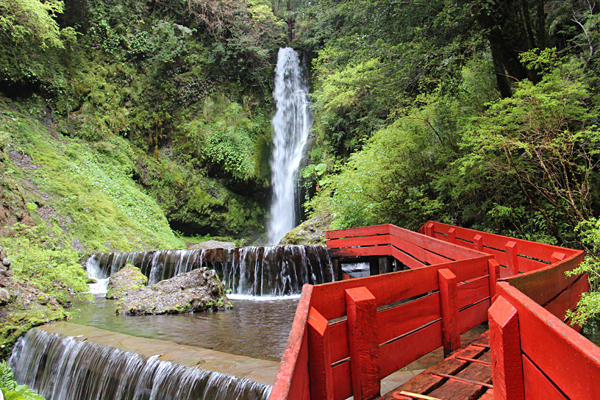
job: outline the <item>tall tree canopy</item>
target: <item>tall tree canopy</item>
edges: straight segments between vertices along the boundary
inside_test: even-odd
[[[321,193],[312,199],[309,207],[318,208],[326,204],[336,210],[338,227],[392,221],[413,228],[429,217],[554,242],[573,242],[575,225],[594,216],[598,200],[589,187],[597,179],[595,146],[596,72],[598,66],[595,3],[527,0],[449,1],[350,1],[319,0],[308,7],[302,33],[306,47],[318,50],[314,63],[315,138],[327,152],[320,152],[313,163],[328,165],[329,174],[306,173],[305,186],[318,185]]]

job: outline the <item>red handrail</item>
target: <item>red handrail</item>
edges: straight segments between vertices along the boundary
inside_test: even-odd
[[[586,287],[582,278],[566,278],[563,271],[578,264],[584,256],[582,252],[469,230],[428,221],[421,229],[423,235],[390,225],[327,232],[328,246],[333,257],[346,258],[361,256],[389,256],[411,260],[411,270],[314,286],[305,285],[287,346],[270,399],[320,399],[371,398],[377,394],[381,379],[441,345],[449,352],[461,344],[459,334],[487,319],[487,310],[496,294],[496,281],[500,275],[513,277],[507,281],[526,292],[560,316]],[[538,281],[550,282],[549,287],[536,285]],[[510,271],[525,271],[516,277]]]

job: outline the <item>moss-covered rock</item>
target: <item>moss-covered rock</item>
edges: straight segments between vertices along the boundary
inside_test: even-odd
[[[330,226],[333,220],[333,215],[327,211],[322,211],[289,232],[285,235],[279,243],[279,245],[314,245],[325,244],[325,232],[330,229]]]
[[[130,264],[126,264],[120,271],[110,276],[107,288],[106,299],[120,299],[130,292],[146,286],[148,280],[146,276],[142,274],[140,269]]]
[[[230,308],[231,304],[226,295],[226,290],[224,285],[219,279],[214,270],[200,268],[150,286],[146,286],[130,292],[117,302],[116,314],[136,315],[159,314],[171,314],[221,310]]]
[[[16,278],[4,270],[0,270],[0,285],[2,292],[2,304],[0,308],[0,359],[6,359],[10,355],[13,346],[18,337],[35,326],[62,319],[66,319],[70,316],[55,298],[33,287],[27,279]]]

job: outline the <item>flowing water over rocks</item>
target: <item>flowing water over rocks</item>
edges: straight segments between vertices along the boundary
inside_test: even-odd
[[[227,289],[233,293],[257,296],[280,296],[300,293],[304,283],[319,284],[333,281],[333,273],[326,246],[257,246],[227,249],[187,250],[172,250],[119,253],[93,253],[86,262],[86,268],[91,275],[102,280],[117,272],[127,264],[131,264],[140,269],[149,279],[149,285],[201,267],[215,270]]]
[[[299,221],[299,192],[297,183],[299,168],[304,154],[304,150],[312,122],[312,117],[308,96],[309,92],[305,70],[302,66],[297,52],[290,48],[280,48],[278,55],[273,95],[276,106],[276,113],[272,121],[274,132],[274,146],[271,163],[272,174],[273,200],[270,212],[271,218],[268,224],[268,244],[278,244],[285,234],[295,227]]]
[[[17,381],[22,384],[26,384],[48,400],[114,400],[124,399],[143,400],[227,400],[231,399],[252,400],[267,399],[271,390],[269,386],[222,373],[187,367],[159,360],[155,357],[146,357],[111,347],[43,331],[38,329],[32,329],[17,344],[9,361]]]

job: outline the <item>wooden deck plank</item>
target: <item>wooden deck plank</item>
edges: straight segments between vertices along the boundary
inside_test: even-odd
[[[420,374],[414,377],[396,389],[388,393],[381,397],[382,400],[388,400],[395,399],[394,394],[399,391],[404,391],[423,394],[426,394],[439,387],[444,383],[446,379],[437,375],[432,375],[432,373],[439,373],[452,375],[457,373],[468,365],[468,363],[451,357],[445,359],[441,362],[427,369]]]
[[[436,373],[452,375],[456,374],[463,369],[468,365],[468,363],[451,357],[445,359],[441,362],[425,370],[422,374]]]
[[[491,351],[488,351],[478,358],[479,360],[484,362],[491,363]]]
[[[471,363],[470,365],[456,375],[458,377],[484,383],[490,384],[492,381],[492,371],[491,366],[487,366],[482,364],[475,363]]]
[[[490,362],[489,340],[489,333],[485,332],[468,345],[456,351],[449,357],[419,374],[397,388],[383,395],[380,399],[385,400],[405,399],[407,395],[402,395],[401,392],[415,393],[441,399],[462,399],[478,399],[482,396],[488,395],[485,399],[489,400],[493,399],[493,393],[488,387],[452,379],[444,376],[453,375],[459,379],[463,379],[490,384],[492,375],[491,366],[475,363],[460,359],[460,357],[481,360],[485,362]]]
[[[379,400],[394,400],[398,398],[397,396],[399,392],[403,391],[422,394],[423,393],[428,393],[444,384],[445,379],[441,377],[429,374],[421,373],[396,389],[382,396]]]
[[[490,346],[489,331],[486,331],[486,332],[472,342],[471,341],[471,345],[480,346],[489,348]]]
[[[454,380],[448,380],[450,381],[428,394],[430,396],[446,400],[474,400],[479,399],[480,396],[484,394],[487,388],[481,386]]]
[[[470,344],[464,348],[459,350],[456,352],[451,356],[452,358],[459,357],[474,358],[478,358],[487,351],[487,349],[483,347],[477,346]]]

